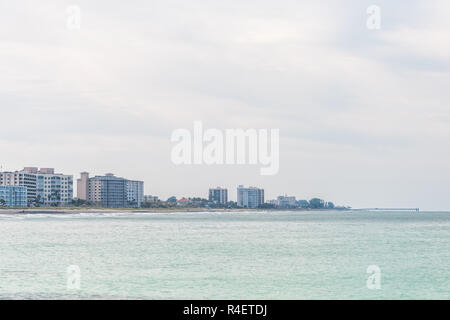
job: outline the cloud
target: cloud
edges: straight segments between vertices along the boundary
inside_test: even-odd
[[[276,6],[270,1],[199,1],[191,4],[181,1],[139,1],[133,5],[115,1],[76,1],[81,10],[81,30],[69,30],[66,26],[67,6],[74,3],[50,1],[32,1],[2,2],[0,9],[4,15],[0,21],[0,110],[2,114],[0,148],[5,164],[14,168],[25,162],[45,166],[60,159],[56,167],[76,173],[83,170],[113,171],[145,180],[149,189],[165,198],[171,195],[199,195],[211,185],[223,184],[232,188],[239,183],[265,185],[268,198],[287,192],[302,198],[304,194],[320,193],[338,203],[343,199],[356,206],[385,205],[445,207],[447,200],[442,197],[417,200],[417,195],[431,179],[413,174],[425,170],[438,188],[449,189],[440,177],[450,157],[442,148],[450,136],[449,119],[449,6],[445,0],[428,3],[413,0],[404,5],[380,0],[382,16],[381,30],[367,30],[365,21],[368,3],[357,1],[322,1],[307,3],[286,0]],[[194,120],[202,120],[207,128],[279,128],[283,145],[280,175],[265,180],[258,176],[258,171],[247,167],[217,168],[174,168],[169,160],[171,132],[178,128],[191,128]],[[400,170],[405,177],[409,171],[414,182],[396,181],[396,187],[389,187]],[[191,182],[192,186],[173,184],[180,179]],[[358,181],[363,174],[364,188],[351,182]],[[381,193],[379,187],[384,180],[388,191]],[[284,172],[296,172],[298,181]],[[397,203],[394,193],[403,200]],[[101,156],[92,156],[97,149]],[[318,178],[319,174],[333,179]]]

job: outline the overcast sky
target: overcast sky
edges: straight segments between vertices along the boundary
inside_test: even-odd
[[[255,1],[178,1],[48,1],[0,0],[0,163],[6,171],[20,169],[24,166],[55,167],[57,171],[77,176],[81,170],[100,175],[110,171],[122,177],[145,180],[145,192],[165,199],[170,196],[207,196],[208,187],[220,185],[229,188],[230,198],[235,200],[237,184],[264,186],[267,200],[285,193],[304,200],[316,196],[341,204],[356,207],[420,207],[424,209],[450,209],[450,0],[410,1]],[[171,133],[178,128],[192,129],[194,120],[201,120],[205,128],[280,128],[280,170],[276,176],[260,176],[260,166],[174,165],[171,160]],[[381,10],[381,29],[369,30],[366,25],[368,5],[377,4]],[[81,9],[80,29],[69,28],[67,8],[73,4]]]

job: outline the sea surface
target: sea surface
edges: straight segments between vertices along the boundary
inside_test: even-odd
[[[0,215],[0,299],[450,299],[450,212],[347,212],[331,211],[313,212],[262,212],[147,213],[59,214]]]

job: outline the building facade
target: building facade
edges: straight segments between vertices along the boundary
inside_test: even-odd
[[[36,177],[36,203],[40,205],[49,206],[67,206],[71,204],[73,197],[73,176],[55,173],[53,168],[42,168],[40,169],[31,167],[33,168],[25,168],[24,171],[30,174],[34,174]]]
[[[96,205],[103,207],[112,208],[123,208],[128,207],[127,180],[123,178],[116,177],[112,174],[107,174],[104,176],[97,176],[89,178],[88,191],[88,201],[92,202]]]
[[[220,204],[226,204],[228,201],[228,190],[225,188],[218,187],[214,188],[210,188],[209,191],[209,201],[212,202]]]
[[[294,196],[288,196],[284,195],[286,196],[278,196],[276,201],[276,205],[282,207],[292,207],[296,206],[296,197]]]
[[[127,196],[128,206],[140,208],[144,199],[144,182],[142,181],[127,180]]]
[[[89,178],[89,173],[83,171],[77,181],[77,198],[88,201],[99,207],[114,208],[119,208],[140,207],[144,199],[144,182],[142,181],[129,180],[124,178],[114,176],[113,174],[109,173],[103,176],[97,176]]]
[[[27,188],[23,186],[19,186],[1,185],[0,188],[0,206],[15,207],[27,207]]]
[[[80,173],[80,177],[81,178],[77,179],[77,198],[83,200],[88,200],[88,191],[89,177],[89,173],[87,172],[82,172]]]
[[[26,187],[27,191],[27,206],[63,206],[70,205],[73,197],[73,176],[55,173],[53,168],[49,168],[25,167],[22,171],[10,172],[4,172],[0,173],[0,185],[21,186]]]
[[[5,186],[22,186],[27,188],[27,204],[31,206],[35,202],[36,198],[36,175],[31,174],[20,171],[13,172],[0,172],[0,185]]]
[[[240,185],[237,189],[237,204],[239,207],[248,208],[257,208],[261,205],[264,204],[264,189],[257,188],[255,187],[251,187],[245,188],[244,186]]]
[[[144,197],[144,202],[155,202],[159,201],[159,197],[158,196],[146,195]]]

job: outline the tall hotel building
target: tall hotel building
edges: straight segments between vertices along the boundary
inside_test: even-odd
[[[248,208],[256,208],[263,204],[264,202],[264,189],[257,188],[255,187],[251,187],[245,188],[244,186],[240,185],[237,189],[237,204],[239,207]]]
[[[79,199],[86,200],[100,207],[115,208],[140,207],[143,201],[144,195],[144,183],[141,181],[134,181],[115,176],[110,173],[103,176],[96,176],[89,179],[89,173],[83,171],[77,181],[77,196]]]
[[[0,172],[0,185],[19,186],[26,187],[27,199],[27,204],[30,206],[34,205],[53,206],[65,206],[71,203],[73,196],[73,176],[55,173],[53,168],[49,168],[26,167],[22,171],[8,172]]]
[[[226,188],[216,187],[218,188],[210,188],[209,191],[209,201],[212,202],[220,204],[226,204],[228,201],[228,192]]]

